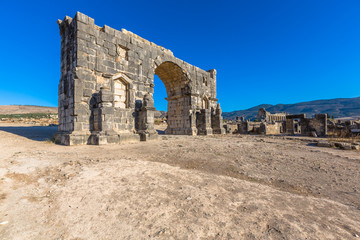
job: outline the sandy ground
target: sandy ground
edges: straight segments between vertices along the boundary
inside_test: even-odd
[[[56,131],[56,127],[26,126],[0,123],[0,239],[212,239],[359,239],[360,233],[360,152],[315,147],[307,141],[274,137],[236,135],[230,136],[161,136],[156,141],[100,146],[67,146],[56,145],[47,140]]]

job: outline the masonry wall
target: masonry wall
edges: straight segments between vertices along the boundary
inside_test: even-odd
[[[283,125],[285,125],[281,122],[275,122],[273,123],[262,123],[260,131],[264,134],[267,135],[274,135],[281,134],[283,129]]]
[[[314,118],[306,119],[305,120],[306,124],[304,124],[304,130],[303,134],[306,135],[311,136],[313,131],[320,137],[323,137],[327,135],[327,114],[316,114]]]
[[[241,134],[247,134],[249,133],[248,126],[248,122],[246,121],[242,121],[238,123],[237,126],[237,132]]]
[[[251,133],[255,134],[259,134],[261,130],[261,122],[255,122],[245,121],[241,121],[243,122],[239,122],[237,128],[237,132],[241,134],[247,134]]]
[[[297,119],[301,129],[301,135],[308,136],[312,136],[314,131],[318,137],[323,137],[327,135],[327,114],[316,114],[314,118],[306,118],[305,114],[298,114],[296,115],[288,115],[286,118],[286,129],[288,134],[293,134],[295,133],[294,124],[294,120]]]
[[[240,133],[244,134],[248,132],[244,129],[246,129],[242,123],[239,124],[241,124],[241,128],[240,132],[238,131],[238,127],[239,123],[228,123],[224,125],[224,127],[226,131],[226,133],[230,133],[231,134],[235,133]]]
[[[59,131],[68,132],[72,132],[74,129],[74,69],[76,66],[77,53],[76,50],[77,46],[76,31],[76,23],[72,22],[72,18],[65,18],[64,21],[67,27],[60,27],[60,32],[62,36],[61,41],[61,80],[58,86],[59,100],[58,98]]]

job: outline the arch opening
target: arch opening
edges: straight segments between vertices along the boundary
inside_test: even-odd
[[[179,66],[172,62],[166,61],[161,64],[155,69],[155,73],[164,84],[166,90],[167,110],[167,127],[165,131],[166,134],[188,134],[188,130],[190,127],[190,121],[188,117],[188,113],[190,109],[190,96],[186,93],[189,93],[188,84],[189,80],[186,75],[184,70]]]

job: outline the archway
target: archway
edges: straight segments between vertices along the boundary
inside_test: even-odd
[[[165,131],[166,134],[188,134],[190,126],[189,111],[191,107],[190,102],[190,98],[188,86],[189,81],[190,81],[181,67],[174,63],[169,61],[165,61],[155,68],[155,73],[165,85],[167,96],[165,99],[167,100],[167,123],[168,125]]]
[[[157,74],[165,86],[167,97],[168,127],[165,133],[190,135],[201,134],[224,133],[220,106],[216,97],[216,69],[206,71],[176,58],[172,52],[124,29],[119,31],[106,25],[102,27],[96,26],[93,19],[78,12],[74,18],[67,17],[62,21],[58,21],[61,38],[61,76],[59,86],[59,129],[56,140],[66,145],[81,144],[96,144],[117,143],[125,141],[146,140],[157,137],[154,125],[153,76]],[[88,38],[89,33],[93,39]],[[109,40],[104,44],[104,39]]]

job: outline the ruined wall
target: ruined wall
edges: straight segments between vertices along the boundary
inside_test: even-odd
[[[264,109],[266,108],[260,108],[258,111],[258,115],[257,117],[258,121],[273,122],[282,122],[286,121],[286,113],[276,113],[272,114],[269,112]]]
[[[228,124],[224,124],[224,126],[226,133],[230,133],[231,134],[235,133],[239,133],[238,131],[238,127],[239,123],[226,123]],[[241,129],[242,127],[241,131],[242,133],[247,132],[247,128],[245,131],[244,129],[244,125],[241,125]]]
[[[199,123],[195,116],[203,109],[208,109],[210,113],[205,116],[207,122],[210,122],[210,128],[214,128],[211,115],[218,106],[216,96],[216,70],[205,71],[174,57],[171,51],[146,40],[124,29],[119,31],[107,26],[99,27],[94,24],[94,19],[78,12],[74,18],[67,17],[62,21],[58,21],[61,38],[61,77],[59,87],[59,128],[58,137],[60,142],[67,145],[71,144],[98,143],[99,135],[106,136],[112,136],[117,135],[119,139],[139,140],[139,123],[144,121],[141,118],[142,104],[146,95],[152,99],[154,88],[154,73],[164,82],[168,95],[168,127],[165,133],[172,134],[197,134]],[[99,107],[111,111],[106,118],[99,116]],[[105,94],[102,100],[99,96],[101,89],[108,89],[113,95]],[[94,124],[107,125],[109,130],[105,132]],[[222,129],[222,118],[217,124],[219,129]],[[104,137],[102,143],[106,143],[106,137]]]
[[[312,132],[315,132],[318,137],[323,137],[327,135],[327,114],[316,114],[314,118],[306,119],[304,119],[304,123],[302,129],[303,135],[305,135],[312,136]]]
[[[237,130],[238,128],[238,133],[243,134],[250,134],[248,133],[259,134],[260,132],[261,126],[261,122],[257,122],[243,121],[244,122],[239,122],[238,125]]]
[[[288,118],[290,119],[286,119],[286,126],[285,124],[286,128],[286,133],[289,134],[294,134],[294,128],[293,119]]]
[[[301,134],[304,129],[306,129],[303,127],[307,124],[303,121],[305,120],[306,116],[305,114],[295,114],[293,115],[287,115],[286,118],[286,133],[292,135],[297,134]]]
[[[283,133],[284,125],[282,122],[278,122],[270,123],[262,122],[260,128],[260,132],[261,134],[270,135],[275,135]]]
[[[316,114],[314,118],[306,118],[306,114],[298,114],[296,115],[287,115],[286,120],[286,130],[288,134],[298,134],[298,133],[305,136],[313,136],[313,133],[316,133],[317,136],[322,137],[327,135],[327,114]]]
[[[238,123],[237,126],[237,133],[244,134],[248,134],[249,132],[248,125],[248,121],[242,121]]]

